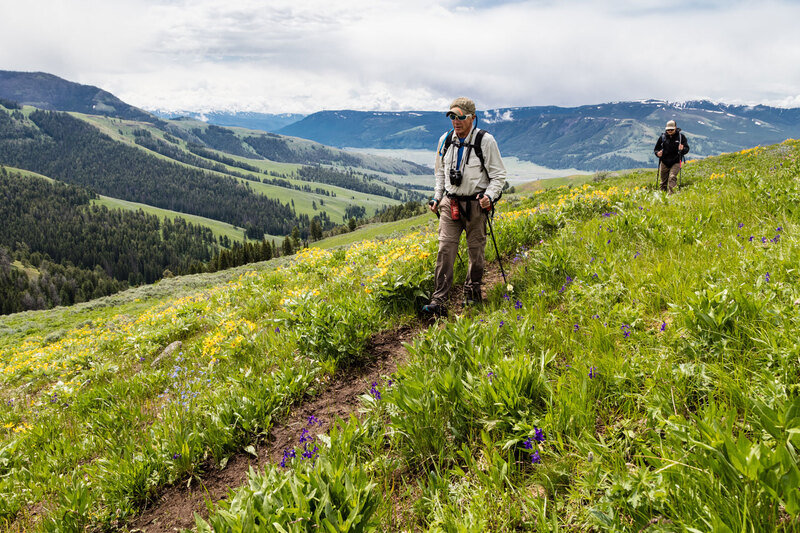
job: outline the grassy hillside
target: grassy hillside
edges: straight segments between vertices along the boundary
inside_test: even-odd
[[[510,283],[489,286],[484,307],[431,324],[415,315],[422,294],[431,290],[437,234],[428,229],[381,241],[362,241],[345,250],[309,249],[292,260],[231,273],[165,280],[144,292],[125,294],[72,309],[0,317],[0,522],[12,530],[119,529],[171,484],[195,485],[239,452],[257,454],[294,403],[323,392],[325,383],[371,361],[372,339],[408,324],[417,332],[397,370],[363,389],[361,418],[342,419],[325,434],[315,435],[315,417],[282,458],[252,472],[249,482],[197,524],[198,531],[267,531],[279,523],[286,531],[555,531],[563,529],[609,531],[797,531],[800,508],[798,357],[800,142],[788,142],[694,162],[684,168],[682,190],[671,197],[655,191],[652,172],[634,172],[576,186],[560,187],[502,201],[493,225]]]
[[[386,206],[397,205],[404,198],[420,194],[407,178],[409,172],[427,172],[419,165],[381,157],[347,153],[328,148],[313,142],[240,129],[228,129],[188,120],[151,122],[77,113],[70,115],[94,127],[102,136],[61,119],[49,120],[47,135],[31,120],[37,109],[27,106],[18,111],[0,109],[3,129],[5,164],[48,173],[52,177],[92,186],[104,195],[170,209],[179,204],[181,212],[235,223],[229,205],[221,215],[215,204],[231,203],[231,193],[246,197],[240,218],[263,219],[263,209],[252,206],[265,204],[264,197],[290,205],[299,219],[284,225],[287,234],[295,224],[306,233],[311,218],[321,216],[326,225],[343,223],[348,209],[363,208],[367,217]],[[183,187],[182,193],[154,196],[140,182],[147,168],[164,177],[161,187]],[[194,197],[212,194],[208,189],[223,186],[231,177],[253,192],[245,192],[227,184],[228,191],[217,201],[198,201]],[[292,162],[273,161],[261,155],[271,145],[276,155]],[[308,170],[320,164],[330,175],[314,176]],[[52,134],[63,147],[53,149]],[[108,183],[107,175],[114,175],[116,185]],[[187,187],[186,179],[197,181],[196,186]],[[130,176],[132,168],[139,171]],[[265,142],[259,139],[271,135]]]
[[[317,182],[312,186],[323,190],[330,194],[321,194],[272,185],[259,182],[265,176],[259,173],[272,173],[282,176],[286,176],[285,180],[293,186],[300,187],[310,184],[296,177],[296,172],[302,165],[295,163],[283,163],[261,158],[252,153],[253,159],[212,149],[210,151],[219,155],[256,168],[259,172],[248,171],[236,166],[223,164],[224,169],[242,182],[248,184],[255,192],[287,202],[294,202],[296,213],[312,217],[326,211],[334,222],[341,223],[347,207],[353,205],[365,208],[369,217],[384,205],[397,205],[400,201]],[[167,161],[172,159],[135,144],[134,132],[144,130],[150,132],[155,138],[165,140],[165,134],[163,130],[151,124],[99,116],[73,114],[93,124],[104,133],[114,139],[139,148]],[[208,128],[207,124],[197,121],[180,120],[173,123],[182,130],[189,131],[199,128]],[[186,154],[186,141],[178,140],[178,147]],[[217,161],[205,159],[211,165]],[[397,188],[388,187],[393,193]],[[312,208],[315,202],[319,208]],[[192,166],[182,162],[187,168]],[[247,179],[236,175],[246,175]]]

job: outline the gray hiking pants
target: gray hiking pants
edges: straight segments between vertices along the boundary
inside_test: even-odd
[[[681,167],[679,162],[671,166],[668,166],[659,162],[660,182],[661,180],[660,187],[662,191],[667,191],[672,194],[677,184],[677,177]]]
[[[464,286],[464,294],[475,300],[482,300],[481,285],[485,263],[485,248],[487,236],[486,227],[486,215],[481,209],[478,201],[473,199],[469,202],[463,201],[459,202],[461,214],[460,220],[451,220],[450,201],[458,201],[444,196],[439,205],[440,218],[439,223],[439,245],[435,273],[435,287],[431,302],[444,305],[453,283],[454,264],[457,256],[459,242],[462,231],[466,231],[466,236],[469,260],[468,272]],[[465,216],[468,203],[470,210],[468,221]]]

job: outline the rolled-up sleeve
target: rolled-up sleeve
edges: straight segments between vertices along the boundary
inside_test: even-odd
[[[493,136],[486,134],[482,140],[481,146],[484,156],[484,163],[489,179],[489,184],[485,193],[495,202],[500,196],[506,181],[506,170],[500,154],[499,148],[496,141]]]
[[[434,176],[435,180],[434,193],[434,200],[440,202],[444,195],[445,191],[445,174],[440,153],[442,147],[445,140],[446,134],[441,137],[437,146],[436,155],[434,165]]]

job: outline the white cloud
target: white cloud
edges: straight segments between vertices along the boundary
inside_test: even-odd
[[[662,1],[566,1],[410,0],[401,3],[384,0],[124,0],[111,3],[97,0],[15,0],[0,19],[0,69],[45,71],[79,82],[97,85],[140,107],[193,110],[230,109],[275,112],[311,112],[322,109],[441,109],[456,95],[471,95],[481,108],[533,105],[577,105],[610,101],[657,98],[671,101],[704,98],[733,103],[777,103],[800,106],[800,71],[793,67],[800,50],[793,25],[800,16],[800,5],[794,2],[681,2],[666,8]]]

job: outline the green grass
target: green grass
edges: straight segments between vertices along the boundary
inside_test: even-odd
[[[281,524],[287,531],[339,530],[344,531],[796,531],[800,529],[798,342],[800,283],[800,141],[693,162],[684,168],[683,188],[673,197],[656,191],[650,171],[635,171],[589,183],[508,196],[499,206],[494,228],[511,286],[490,287],[484,306],[426,327],[408,347],[409,356],[394,373],[364,389],[361,418],[342,421],[328,434],[286,450],[284,465],[268,464],[197,524],[200,531],[259,531]],[[10,528],[36,530],[118,529],[167,484],[189,482],[208,461],[219,464],[263,438],[291,404],[320,387],[336,369],[363,363],[370,336],[415,321],[415,310],[431,291],[437,239],[425,216],[406,222],[426,228],[335,250],[307,249],[295,258],[215,275],[178,278],[86,306],[0,318],[0,523]],[[166,356],[162,349],[177,340],[182,348]],[[464,279],[464,267],[456,266],[456,281]]]

